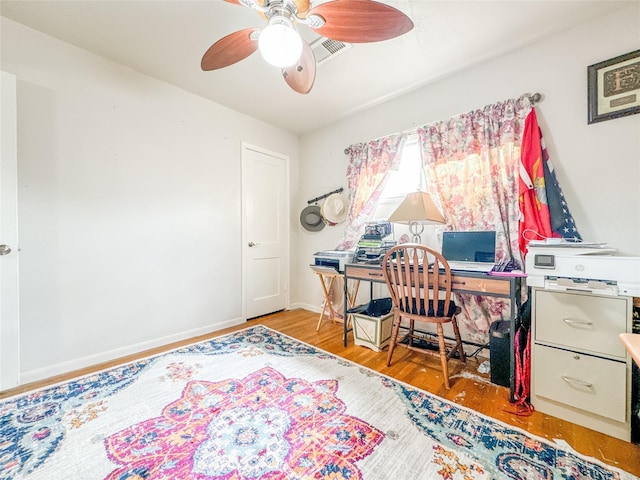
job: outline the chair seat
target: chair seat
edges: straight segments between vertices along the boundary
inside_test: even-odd
[[[415,299],[410,300],[405,297],[405,305],[411,305],[411,310],[407,312],[405,308],[400,307],[400,311],[415,315],[434,317],[451,317],[460,311],[453,301],[449,301],[449,307],[447,312],[444,311],[445,307],[445,300],[438,300],[438,308],[436,312],[434,312],[433,305],[433,300],[428,300],[428,308],[426,311],[424,299],[420,299],[418,303]]]

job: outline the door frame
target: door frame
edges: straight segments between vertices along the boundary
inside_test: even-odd
[[[18,184],[17,175],[17,76],[1,70],[1,116],[2,114],[0,137],[1,141],[0,162],[0,209],[1,232],[0,244],[8,244],[12,250],[8,255],[0,257],[0,337],[0,391],[20,384],[20,327],[19,304],[19,261],[17,193]]]
[[[241,155],[241,238],[242,245],[241,252],[242,273],[241,288],[241,316],[243,321],[247,321],[247,251],[248,247],[247,222],[247,207],[246,209],[248,195],[247,188],[247,177],[246,173],[248,168],[247,159],[245,152],[249,150],[267,155],[282,160],[284,164],[285,172],[285,183],[287,187],[285,193],[285,206],[283,214],[285,235],[284,236],[284,248],[285,256],[284,260],[285,282],[285,309],[289,309],[291,292],[290,285],[290,266],[291,262],[290,239],[291,226],[290,213],[290,161],[289,156],[254,145],[243,141],[241,145],[242,150]]]

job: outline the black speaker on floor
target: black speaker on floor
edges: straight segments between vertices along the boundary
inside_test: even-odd
[[[509,357],[510,353],[510,322],[508,321],[496,321],[491,324],[489,333],[490,335],[490,377],[492,383],[508,387],[510,386],[510,377],[509,373],[510,361]]]

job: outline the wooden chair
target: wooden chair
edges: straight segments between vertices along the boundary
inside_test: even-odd
[[[388,353],[387,366],[390,365],[395,348],[399,345],[414,351],[433,355],[435,351],[419,347],[415,341],[419,340],[424,341],[427,336],[418,334],[414,327],[415,321],[433,323],[437,325],[438,348],[446,389],[450,388],[448,364],[449,359],[456,351],[462,361],[466,361],[456,317],[460,311],[451,298],[451,272],[448,263],[440,253],[425,246],[417,244],[402,244],[389,249],[382,260],[383,274],[393,301],[393,331]],[[443,323],[452,323],[455,339],[455,345],[446,345],[443,330]],[[409,332],[402,340],[398,339],[402,318],[409,320]]]

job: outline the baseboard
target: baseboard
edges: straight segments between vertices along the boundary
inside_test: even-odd
[[[139,353],[151,349],[198,336],[207,334],[230,327],[242,324],[244,321],[240,318],[235,318],[228,321],[191,330],[181,332],[171,335],[91,355],[59,363],[42,368],[21,372],[20,377],[20,385],[49,378],[84,368],[110,361],[130,355]]]
[[[314,312],[319,314],[321,310],[321,307],[316,305],[312,305],[305,303],[294,303],[296,304],[291,304],[289,308],[290,310],[297,309],[303,309],[309,311]]]

